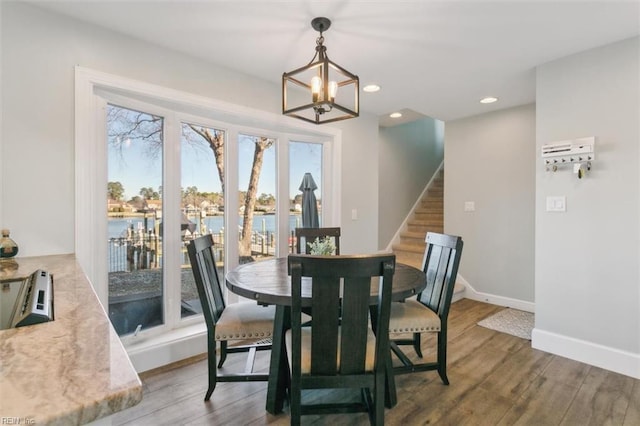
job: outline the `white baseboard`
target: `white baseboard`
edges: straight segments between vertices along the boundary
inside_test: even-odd
[[[476,291],[459,273],[456,281],[463,284],[465,288],[463,296],[468,299],[475,300],[492,304],[511,308],[529,312],[535,312],[535,303],[486,293]]]
[[[536,328],[532,332],[532,348],[547,352],[608,370],[628,376],[636,379],[640,379],[640,354],[624,351],[578,339],[554,333]]]
[[[623,351],[613,348],[535,328],[532,332],[532,347],[539,350],[561,356],[635,378],[640,380],[640,354]],[[456,281],[465,286],[463,296],[470,299],[535,313],[535,303],[504,297],[476,291],[462,276],[458,275]]]
[[[157,337],[149,339],[138,344],[133,344],[126,347],[127,352],[134,368],[139,373],[163,366],[207,352],[207,332],[204,324],[198,324]]]

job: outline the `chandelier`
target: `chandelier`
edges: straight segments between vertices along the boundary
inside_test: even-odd
[[[359,78],[342,67],[333,62],[328,58],[324,44],[323,32],[330,27],[331,21],[324,17],[316,17],[311,22],[312,28],[320,33],[316,41],[315,55],[307,65],[289,72],[283,73],[282,82],[282,104],[283,114],[316,124],[320,124],[358,117],[359,113]],[[302,95],[293,88],[301,88],[306,89]]]

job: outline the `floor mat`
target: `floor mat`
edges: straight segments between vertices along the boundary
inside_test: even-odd
[[[529,312],[508,308],[484,319],[477,323],[480,326],[526,339],[531,340],[531,333],[534,326],[534,314]]]

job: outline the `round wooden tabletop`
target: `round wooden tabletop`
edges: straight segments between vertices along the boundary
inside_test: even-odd
[[[226,285],[229,290],[238,295],[266,304],[291,305],[291,284],[287,269],[287,258],[283,257],[243,264],[226,274]],[[418,269],[408,265],[397,263],[393,279],[392,298],[396,301],[401,300],[416,294],[424,289],[426,285],[426,281],[424,273]],[[309,280],[303,279],[302,293],[304,298],[311,298],[311,284]],[[377,282],[372,288],[372,299],[377,295]]]

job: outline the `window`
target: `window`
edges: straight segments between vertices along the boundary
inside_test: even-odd
[[[239,205],[238,209],[240,217],[239,224],[239,243],[238,252],[240,264],[272,257],[276,254],[276,216],[277,212],[275,192],[276,186],[276,161],[275,148],[276,140],[267,136],[259,136],[240,134],[238,140]]]
[[[162,257],[162,224],[158,215],[162,212],[162,177],[164,121],[163,117],[114,105],[107,105],[106,116],[108,160],[107,197],[108,249],[107,253],[108,271],[108,313],[116,332],[120,335],[138,332],[142,329],[164,324]]]
[[[224,220],[225,203],[224,190],[224,146],[227,134],[224,130],[196,124],[181,122],[181,188],[180,217],[181,265],[180,269],[181,295],[181,318],[202,313],[194,278],[186,250],[186,243],[192,238],[212,233],[215,244],[215,256],[220,275],[224,277],[224,251],[225,243]]]
[[[213,234],[218,247],[216,254],[222,276],[226,269],[235,267],[246,255],[252,261],[271,256],[285,256],[289,251],[290,233],[299,213],[292,211],[295,195],[290,188],[299,186],[300,174],[311,170],[318,185],[317,193],[323,226],[339,226],[339,192],[332,168],[338,158],[339,132],[298,123],[283,127],[281,117],[81,68],[76,68],[76,258],[92,283],[103,305],[113,312],[112,320],[129,351],[160,351],[178,341],[172,350],[166,350],[160,365],[201,352],[197,345],[185,345],[186,339],[205,339],[203,322],[184,248],[189,239],[207,233]],[[114,114],[146,123],[148,136],[126,134],[123,123],[112,120]],[[114,273],[119,273],[138,287],[129,299],[116,292]],[[252,212],[249,245],[241,239],[247,205]],[[251,172],[256,169],[256,147],[261,151],[262,161],[256,185],[252,187]],[[157,312],[143,321],[135,311],[136,303],[144,305],[143,312]],[[128,301],[130,309],[111,310],[117,302]],[[139,177],[139,181],[123,182],[130,173]],[[132,276],[147,274],[143,280]]]
[[[289,195],[291,199],[291,212],[289,224],[289,233],[290,231],[289,243],[290,247],[289,252],[295,252],[295,228],[303,225],[301,221],[302,203],[302,188],[311,180],[317,187],[313,192],[317,201],[319,224],[322,227],[322,164],[323,144],[293,141],[289,142]],[[307,179],[304,178],[308,172]]]

